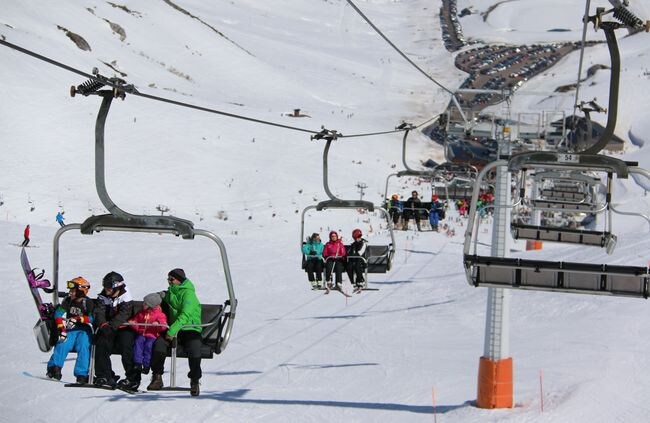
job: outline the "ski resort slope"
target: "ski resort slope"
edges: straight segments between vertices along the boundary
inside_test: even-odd
[[[350,297],[311,291],[300,264],[301,211],[326,197],[322,184],[322,143],[309,140],[309,133],[259,125],[128,96],[114,102],[106,127],[106,180],[111,199],[128,212],[157,214],[159,204],[224,238],[239,306],[230,343],[222,354],[204,362],[200,397],[171,392],[130,395],[117,391],[65,388],[61,383],[42,380],[49,355],[39,352],[31,331],[37,316],[18,262],[24,225],[31,224],[30,262],[52,278],[52,239],[58,227],[53,217],[64,208],[67,223],[81,222],[91,214],[104,213],[94,188],[94,123],[99,103],[98,97],[68,97],[69,86],[83,83],[83,78],[2,47],[0,129],[3,148],[0,158],[0,272],[4,280],[0,319],[5,346],[0,353],[0,421],[150,421],[379,422],[645,422],[649,413],[648,303],[644,300],[582,295],[515,291],[511,293],[510,354],[514,360],[514,409],[484,410],[474,407],[478,362],[483,350],[487,290],[468,286],[462,266],[463,222],[452,220],[457,236],[409,231],[395,232],[396,252],[392,271],[369,277],[372,290]],[[194,18],[163,2],[130,2],[122,8],[88,0],[61,5],[25,2],[3,5],[0,33],[6,40],[88,72],[94,67],[111,77],[117,69],[142,92],[317,131],[323,126],[349,134],[393,129],[403,118],[418,124],[441,112],[448,100],[441,90],[403,61],[344,1],[272,1],[207,4],[197,1],[174,2]],[[122,273],[135,298],[165,288],[168,270],[183,267],[204,303],[222,303],[226,298],[223,269],[215,246],[206,240],[189,241],[156,234],[101,233],[90,236],[68,233],[62,237],[60,279],[86,276],[96,296],[103,275],[112,270]],[[465,74],[453,68],[453,57],[442,48],[437,2],[416,0],[359,2],[359,7],[410,57],[446,85],[459,85]],[[401,134],[340,139],[330,148],[329,187],[339,198],[359,198],[358,181],[367,184],[363,199],[380,203],[387,174],[401,169]],[[625,74],[635,78],[622,80],[619,132],[635,134],[623,157],[649,166],[646,108],[636,106],[648,98],[647,43],[642,33],[621,42]],[[612,257],[597,249],[544,244],[543,250],[527,253],[514,241],[511,254],[541,259],[648,266],[649,224],[641,218],[616,215],[612,229],[620,239]],[[375,216],[347,212],[306,215],[305,233],[339,230],[347,243],[353,228],[360,227],[371,243],[387,243],[388,235]],[[613,201],[622,209],[648,213],[648,200],[641,188],[628,181],[615,183]],[[441,154],[416,130],[409,138],[407,157],[411,166]],[[84,37],[92,51],[81,51],[57,25]],[[544,75],[528,83],[552,90],[558,81]],[[560,64],[563,74],[576,75],[573,54]],[[179,360],[178,384],[188,385],[186,360]],[[604,81],[589,87],[605,102],[608,87]],[[554,27],[555,11],[549,7],[537,15]],[[72,381],[73,355],[63,368],[63,381]],[[491,230],[481,225],[479,242],[490,243]],[[295,107],[311,117],[288,118]],[[584,5],[573,0],[567,10],[581,11]],[[112,358],[115,371],[122,373],[118,357]],[[508,2],[509,7],[526,7],[527,2]],[[601,45],[593,53],[607,58]]]

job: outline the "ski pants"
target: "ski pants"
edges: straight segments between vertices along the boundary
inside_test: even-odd
[[[53,353],[48,362],[47,367],[57,366],[63,368],[67,355],[73,350],[77,352],[74,370],[74,376],[88,376],[89,371],[91,346],[89,329],[68,330],[65,341],[57,343],[54,348]]]
[[[362,258],[357,256],[348,256],[347,271],[348,276],[350,281],[352,285],[360,285],[365,282],[364,277],[364,271],[366,264]]]
[[[326,280],[331,282],[332,278],[332,272],[334,271],[335,275],[335,279],[336,283],[342,283],[342,275],[344,268],[343,258],[337,258],[335,259],[331,258],[325,262],[325,274]]]
[[[201,333],[193,330],[181,330],[177,335],[177,341],[182,346],[188,357],[188,361],[190,370],[187,376],[192,380],[197,380],[202,377],[201,362],[201,352],[202,342]],[[164,364],[170,343],[163,336],[159,336],[154,343],[151,362],[151,369],[153,374],[161,376],[164,372]]]
[[[305,269],[307,273],[309,282],[313,282],[315,280],[320,282],[322,280],[323,264],[322,260],[319,258],[311,258],[306,260]]]
[[[30,241],[31,240],[27,237],[24,237],[24,240],[21,245],[23,247],[27,247]]]
[[[133,349],[134,357],[134,364],[145,367],[150,367],[153,345],[156,338],[152,337],[143,336],[138,334],[135,339],[134,344],[134,351]]]
[[[439,223],[439,212],[436,210],[432,210],[429,215],[429,221],[432,227],[437,227]]]
[[[400,218],[401,212],[396,208],[390,208],[389,210],[389,214],[391,217],[394,225],[396,225],[398,222]]]
[[[114,374],[111,363],[110,356],[114,347],[119,351],[126,378],[133,381],[139,381],[141,377],[139,369],[135,369],[133,358],[133,346],[136,333],[132,330],[128,328],[114,329],[110,327],[103,327],[97,333],[95,339],[95,375],[99,378],[105,378],[110,379]]]

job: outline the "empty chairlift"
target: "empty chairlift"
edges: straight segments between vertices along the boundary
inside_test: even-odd
[[[464,251],[464,265],[469,285],[534,290],[610,295],[647,298],[649,293],[649,276],[647,267],[537,260],[477,255],[477,211],[476,204],[481,180],[490,170],[500,166],[506,166],[510,172],[519,172],[525,169],[576,171],[584,172],[590,170],[607,172],[609,179],[614,175],[623,180],[632,172],[647,174],[644,170],[636,167],[636,163],[630,163],[606,156],[581,154],[564,161],[565,155],[549,152],[535,152],[515,155],[508,161],[502,160],[488,164],[481,172],[474,186],[469,220],[465,236]],[[611,179],[608,184],[607,204],[611,201]],[[569,236],[565,229],[558,229],[555,235]],[[497,206],[508,206],[503,203]]]

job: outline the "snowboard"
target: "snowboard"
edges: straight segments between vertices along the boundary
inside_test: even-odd
[[[49,352],[56,341],[56,333],[53,322],[54,306],[50,303],[44,303],[41,297],[39,289],[43,289],[46,292],[51,293],[50,280],[43,279],[44,271],[36,272],[38,270],[31,267],[24,247],[21,248],[20,263],[37,310],[39,318],[33,329],[39,349],[43,352]]]

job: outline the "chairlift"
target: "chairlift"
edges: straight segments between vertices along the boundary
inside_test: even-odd
[[[394,177],[398,179],[407,177],[418,178],[425,181],[431,190],[431,198],[435,195],[442,199],[443,208],[449,200],[456,199],[458,195],[467,194],[461,198],[471,195],[471,186],[465,189],[458,186],[460,180],[464,177],[470,179],[478,173],[476,169],[473,165],[456,164],[449,162],[443,163],[436,166],[430,170],[417,170],[410,167],[406,160],[406,141],[410,131],[415,128],[412,124],[403,123],[396,129],[404,129],[405,133],[403,137],[402,146],[402,160],[405,170],[399,171],[388,175],[386,181],[384,195],[384,208],[393,214],[395,207],[390,204],[389,188],[390,180]],[[409,214],[417,213],[420,219],[429,222],[429,216],[432,205],[432,201],[422,201],[426,196],[422,194],[420,207],[408,209]],[[431,226],[431,230],[435,229]]]
[[[80,224],[76,223],[63,226],[55,234],[53,244],[53,296],[52,301],[55,307],[59,302],[58,288],[59,278],[60,237],[69,231],[76,230],[85,235],[90,235],[96,232],[110,231],[167,234],[171,234],[186,239],[193,239],[197,236],[203,236],[214,242],[218,247],[223,268],[228,297],[223,304],[202,304],[202,358],[213,358],[213,354],[218,354],[225,350],[230,338],[237,307],[225,245],[219,237],[210,231],[195,228],[192,221],[170,216],[133,215],[119,208],[109,196],[105,183],[104,130],[106,118],[113,98],[125,98],[125,92],[117,87],[110,90],[100,90],[105,84],[98,81],[104,81],[113,86],[122,86],[124,82],[116,78],[106,79],[94,71],[98,80],[91,80],[71,89],[72,95],[79,93],[85,96],[98,95],[103,97],[96,122],[95,137],[95,172],[96,186],[99,198],[109,213],[90,217]],[[185,352],[174,342],[168,354],[171,358],[170,383],[166,390],[186,390],[176,386],[176,358],[186,356]],[[91,361],[89,378],[92,383],[93,366]],[[94,345],[90,359],[94,360]]]
[[[345,200],[337,198],[330,190],[328,184],[328,154],[332,142],[338,138],[337,131],[324,130],[313,136],[312,139],[326,139],[323,155],[323,184],[325,192],[329,199],[320,202],[315,205],[308,206],[302,211],[301,218],[301,234],[300,232],[301,248],[305,243],[305,217],[308,211],[313,210],[319,212],[330,209],[354,210],[356,212],[363,210],[370,213],[379,212],[385,222],[390,238],[388,244],[368,244],[367,249],[368,253],[368,257],[348,257],[348,260],[353,259],[365,261],[365,274],[363,290],[369,290],[367,273],[385,273],[391,270],[392,264],[392,260],[395,253],[395,240],[388,213],[385,209],[375,206],[372,202],[361,200]],[[303,253],[303,261],[307,258]]]
[[[526,169],[533,169],[571,171],[604,171],[621,179],[627,178],[630,173],[649,174],[645,170],[638,168],[636,163],[623,161],[618,159],[600,155],[570,155],[548,152],[530,152],[514,155],[508,161],[500,160],[489,164],[480,173],[474,186],[468,226],[465,234],[464,251],[464,264],[467,280],[470,285],[520,289],[647,298],[650,292],[648,267],[549,261],[487,256],[477,255],[477,228],[475,224],[477,216],[476,202],[478,198],[481,179],[485,177],[488,171],[499,166],[507,167],[510,172],[520,172]],[[553,229],[541,228],[555,233],[548,238],[559,237],[574,240],[580,238],[575,232],[562,228]],[[581,240],[586,246],[592,234],[583,231]],[[607,205],[611,200],[611,179],[608,183]],[[497,205],[505,208],[511,205]]]

